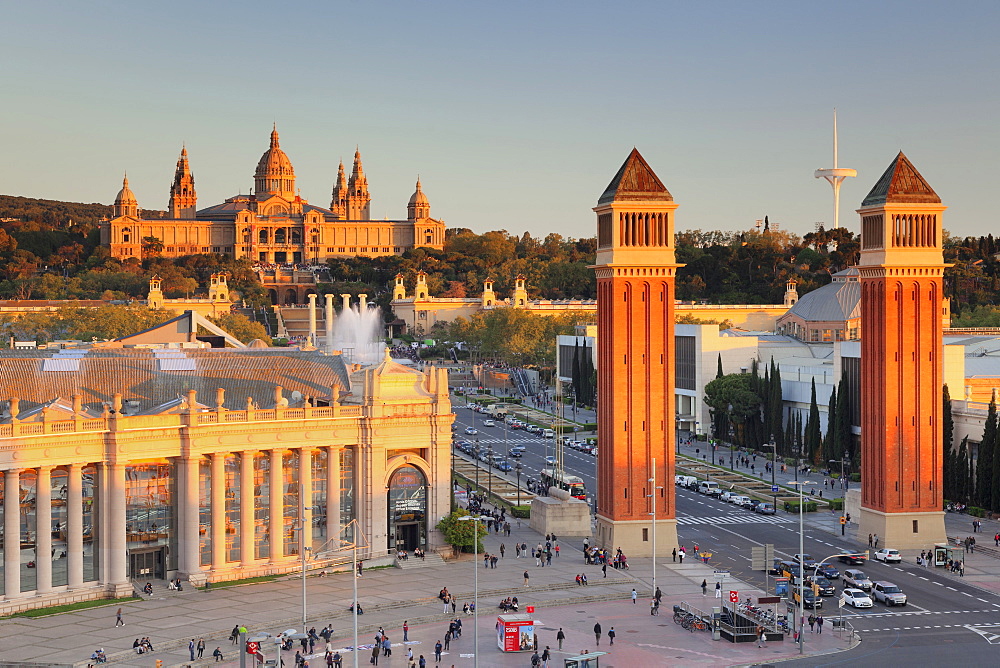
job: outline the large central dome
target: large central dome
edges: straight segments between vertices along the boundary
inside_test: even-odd
[[[262,198],[268,195],[276,195],[291,200],[295,195],[295,175],[291,162],[286,153],[280,147],[278,133],[275,126],[271,134],[270,148],[263,154],[258,163],[255,173],[255,192],[258,198]]]

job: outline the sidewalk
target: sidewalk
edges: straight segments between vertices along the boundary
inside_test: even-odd
[[[365,614],[359,618],[359,642],[369,642],[380,624],[386,628],[393,643],[402,641],[401,623],[408,619],[415,656],[433,657],[433,647],[454,615],[445,614],[436,593],[444,586],[457,595],[457,612],[474,597],[474,573],[479,577],[480,666],[524,666],[530,656],[499,653],[495,647],[496,603],[503,597],[517,595],[522,607],[536,605],[536,618],[542,620],[540,644],[556,647],[555,632],[564,626],[568,638],[563,656],[585,649],[596,649],[590,630],[596,620],[620,633],[613,651],[624,664],[657,665],[666,651],[687,661],[720,666],[791,656],[796,648],[792,642],[772,642],[767,649],[712,640],[709,633],[688,633],[667,620],[672,604],[685,601],[697,607],[711,608],[700,592],[700,582],[713,579],[712,567],[697,563],[673,564],[669,557],[657,559],[657,583],[663,590],[665,617],[652,618],[647,612],[652,589],[652,559],[630,556],[631,571],[621,572],[609,568],[606,580],[597,566],[586,566],[578,547],[560,540],[562,556],[553,558],[553,567],[535,567],[534,560],[513,558],[515,541],[535,545],[544,537],[515,522],[510,538],[494,534],[485,539],[485,551],[498,553],[502,542],[508,550],[496,569],[486,569],[470,556],[440,565],[402,570],[393,568],[366,571],[357,586]],[[301,587],[295,576],[268,583],[202,591],[191,590],[122,605],[126,627],[114,628],[118,604],[35,619],[15,618],[0,621],[0,655],[5,661],[84,666],[93,650],[103,646],[113,663],[126,666],[154,666],[158,658],[166,666],[209,665],[213,649],[220,646],[227,660],[217,665],[236,665],[236,648],[227,640],[233,625],[244,624],[253,633],[264,631],[274,634],[301,626]],[[331,622],[336,630],[334,648],[351,645],[351,616],[346,610],[352,598],[352,577],[346,572],[308,579],[308,625],[320,628]],[[472,666],[472,619],[465,617],[465,634],[445,660],[447,665]],[[846,641],[831,634],[806,640],[807,653],[825,652],[843,648]],[[186,646],[191,639],[206,639],[205,659],[191,664]],[[137,657],[131,650],[133,639],[149,635],[157,652]],[[405,649],[400,649],[382,665],[405,666]],[[734,580],[726,584],[743,595],[755,595],[749,586]],[[587,572],[589,587],[576,586],[575,574]],[[634,606],[629,595],[634,586],[642,599]],[[529,571],[530,587],[523,587],[522,571]],[[353,661],[347,652],[345,666]]]

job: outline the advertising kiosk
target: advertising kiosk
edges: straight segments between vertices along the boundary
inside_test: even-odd
[[[527,614],[504,614],[498,616],[496,627],[497,633],[497,641],[499,649],[504,652],[516,652],[533,651],[535,647],[535,624],[538,623]]]

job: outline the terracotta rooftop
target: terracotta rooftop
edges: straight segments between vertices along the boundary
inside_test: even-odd
[[[599,199],[597,204],[603,204],[615,201],[661,200],[666,201],[673,201],[673,197],[638,151],[634,147],[630,154]]]
[[[862,207],[882,205],[889,203],[942,203],[940,198],[904,154],[901,150],[862,202]]]

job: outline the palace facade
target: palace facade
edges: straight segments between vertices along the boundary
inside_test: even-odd
[[[372,558],[419,546],[431,552],[444,544],[435,522],[449,511],[449,475],[452,414],[445,369],[417,371],[387,359],[366,368],[345,364],[340,355],[284,348],[209,349],[176,343],[172,347],[3,351],[4,399],[0,407],[0,614],[81,600],[127,595],[147,581],[178,577],[195,585],[300,569],[303,546],[312,569],[351,559],[351,552],[339,549],[361,529],[359,558]]]
[[[360,154],[356,151],[351,176],[347,177],[342,161],[333,188],[329,209],[313,205],[298,194],[293,166],[288,156],[280,147],[277,129],[272,130],[270,144],[255,168],[253,193],[228,198],[224,202],[200,209],[186,147],[180,153],[170,191],[167,218],[141,218],[138,203],[125,178],[115,201],[112,219],[101,221],[101,242],[118,259],[155,254],[168,258],[196,254],[221,254],[267,264],[321,264],[332,258],[347,256],[375,257],[401,254],[415,247],[444,248],[445,222],[430,217],[430,205],[419,180],[409,201],[406,220],[372,220],[370,214],[371,197]]]

